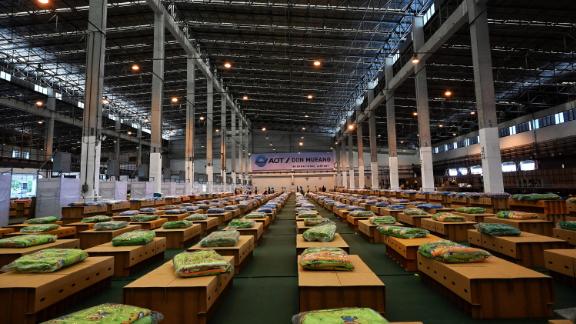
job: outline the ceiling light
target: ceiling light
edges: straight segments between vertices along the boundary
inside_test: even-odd
[[[413,112],[412,114],[413,116],[417,116],[419,114],[417,112]]]
[[[444,92],[444,96],[447,97],[451,97],[453,94],[451,90],[447,90]]]
[[[338,142],[336,140],[335,145],[338,145]]]
[[[276,151],[276,148],[273,148],[273,151]]]
[[[250,98],[246,95],[245,95],[241,98],[245,101],[246,101]]]
[[[262,130],[264,132],[267,130],[266,127],[262,127],[261,131]]]
[[[221,131],[219,129],[215,129],[215,132],[219,133],[217,132]]]
[[[44,105],[43,101],[39,100],[37,101],[36,101],[35,105],[38,107],[42,107]]]
[[[304,127],[302,127],[302,131],[305,131],[307,129]]]
[[[439,124],[438,126],[439,128],[443,128],[443,124]]]
[[[172,97],[171,99],[171,103],[176,104],[174,103],[178,103],[179,99],[176,97]]]
[[[131,70],[134,72],[136,72],[140,71],[140,66],[138,64],[134,64],[131,66]]]
[[[301,138],[303,141],[304,137],[305,136],[301,136],[300,140]]]
[[[272,142],[271,144],[270,142],[269,146],[273,146]]]
[[[477,113],[475,111],[471,111],[470,113],[471,115],[475,115]]]
[[[36,123],[40,124],[43,124],[44,121],[41,120]]]
[[[144,123],[148,123],[149,121],[149,119],[147,118],[143,120]]]
[[[133,133],[130,131],[128,131],[127,134],[130,135]]]
[[[419,58],[415,55],[414,55],[411,60],[412,63],[414,64],[418,64],[420,62]]]
[[[102,100],[102,104],[107,105],[110,103],[110,102],[107,97],[104,97]]]
[[[307,95],[307,99],[311,99],[309,100],[313,99],[313,95],[312,94],[308,94],[310,95]]]
[[[349,124],[347,127],[348,130],[350,131],[354,130],[355,127],[354,124]]]
[[[453,137],[454,136],[458,135],[456,133],[452,133]]]
[[[302,146],[305,144],[302,142],[297,143],[300,145],[298,146]]]
[[[49,4],[50,2],[50,0],[37,0],[38,3],[44,5]]]
[[[405,142],[402,140],[399,142],[402,144]]]
[[[204,121],[205,117],[204,119],[204,116],[200,116],[199,119],[200,121]]]
[[[381,136],[381,134],[378,134],[377,137],[380,138]]]
[[[320,67],[321,65],[321,61],[317,60],[316,59],[313,63],[314,66],[316,67]]]
[[[232,66],[230,62],[226,62],[225,61],[224,66],[226,69],[230,69]]]
[[[306,114],[304,117],[307,118],[309,118],[309,115]]]

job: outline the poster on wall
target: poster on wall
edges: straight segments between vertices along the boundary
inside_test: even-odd
[[[310,171],[333,170],[335,166],[335,158],[333,152],[303,152],[299,153],[266,153],[252,154],[251,159],[251,164],[252,172],[285,171]]]

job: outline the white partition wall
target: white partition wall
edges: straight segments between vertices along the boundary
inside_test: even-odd
[[[100,196],[102,199],[117,200],[127,200],[127,190],[128,184],[124,181],[101,181],[99,188]]]
[[[37,190],[36,210],[35,217],[52,216],[50,215],[61,216],[61,208],[69,205],[70,203],[81,200],[80,191],[80,180],[71,178],[50,178],[48,179],[38,179]]]
[[[154,184],[151,182],[133,182],[130,184],[131,190],[131,198],[137,199],[148,198],[153,198],[154,190]]]
[[[11,173],[2,173],[0,176],[0,226],[5,226],[9,224],[10,201],[11,183],[12,177]]]
[[[165,196],[170,196],[175,195],[175,190],[176,192],[175,186],[176,188],[176,183],[174,182],[163,182],[162,185],[162,195]]]

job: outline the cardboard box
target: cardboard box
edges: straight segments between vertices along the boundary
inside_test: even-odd
[[[442,240],[440,237],[433,235],[428,235],[427,237],[423,238],[403,239],[390,236],[383,236],[383,243],[386,244],[386,255],[398,263],[406,271],[417,271],[417,252],[419,247],[423,244]]]
[[[576,231],[567,230],[559,228],[553,228],[553,236],[559,239],[561,239],[566,241],[570,244],[572,245],[576,245]]]
[[[49,234],[56,235],[59,239],[62,238],[74,238],[76,235],[76,228],[74,227],[62,226],[57,229],[50,231],[39,233],[37,234]],[[7,237],[21,235],[27,235],[32,233],[14,232],[12,232],[4,235]]]
[[[79,292],[112,276],[114,267],[114,259],[110,257],[89,257],[84,261],[53,273],[31,274],[23,274],[12,272],[0,274],[0,309],[0,323],[36,323],[46,318],[39,318],[38,313]]]
[[[487,217],[495,217],[495,214],[490,213],[476,214],[472,214],[455,211],[453,211],[452,214],[461,216],[465,217],[467,221],[478,222],[484,222],[484,218]]]
[[[177,221],[185,219],[190,214],[187,212],[183,212],[185,213],[177,214],[167,214],[165,213],[160,217],[165,219],[168,221]]]
[[[146,222],[130,222],[131,225],[139,225],[143,228],[141,229],[149,230],[153,230],[159,228],[166,222],[167,222],[167,219],[163,218],[160,218],[158,219]]]
[[[107,206],[107,213],[108,215],[112,215],[113,213],[125,211],[130,209],[131,205],[129,201],[116,201],[118,202],[108,203]]]
[[[174,229],[168,229],[160,228],[155,230],[157,236],[160,237],[166,238],[166,245],[168,249],[179,249],[184,247],[186,243],[191,241],[196,238],[200,237],[202,233],[202,226],[199,224],[194,224],[188,228]]]
[[[191,221],[195,224],[200,224],[202,228],[202,233],[205,234],[214,230],[220,225],[220,221],[218,217],[207,217],[207,219],[205,220],[197,220]]]
[[[232,228],[238,231],[242,235],[252,235],[254,238],[255,242],[259,241],[263,235],[264,231],[264,224],[261,222],[255,222],[254,226],[251,228]]]
[[[11,233],[15,231],[15,230],[16,229],[7,227],[5,228],[0,228],[0,237],[2,237],[6,235],[7,234]]]
[[[467,232],[468,229],[473,229],[476,223],[468,221],[460,222],[443,222],[437,221],[431,218],[424,218],[421,222],[421,227],[430,231],[436,233],[449,240],[456,242],[466,242],[468,237]]]
[[[530,219],[524,220],[510,219],[506,219],[495,217],[485,217],[483,222],[492,223],[497,223],[510,225],[515,227],[524,232],[528,232],[548,236],[552,236],[552,231],[554,227],[554,223],[555,222],[541,219]]]
[[[76,233],[91,229],[94,227],[95,223],[94,223],[75,222],[67,224],[67,226],[74,227],[76,228]]]
[[[425,279],[430,279],[436,282],[458,300],[471,314],[473,318],[484,319],[511,318],[537,318],[551,316],[554,299],[552,281],[550,277],[508,261],[493,256],[480,263],[456,264],[446,264],[417,255],[418,269]]]
[[[358,226],[358,221],[361,220],[366,220],[370,218],[371,217],[356,217],[349,215],[348,215],[346,219],[349,225],[350,225],[354,228],[357,228]]]
[[[230,247],[209,247],[203,248],[199,243],[189,248],[188,251],[193,251],[209,249],[215,250],[217,252],[222,255],[228,255],[234,257],[234,264],[236,273],[240,273],[239,272],[242,266],[248,257],[252,255],[255,245],[255,241],[253,235],[241,235],[238,242],[236,246]]]
[[[399,222],[410,225],[414,227],[422,227],[421,223],[422,219],[429,218],[432,216],[428,215],[419,215],[415,216],[407,215],[402,212],[401,212],[397,214],[396,218]]]
[[[78,237],[80,240],[80,245],[82,249],[86,249],[95,246],[109,242],[115,237],[121,234],[134,230],[141,229],[141,225],[128,225],[127,227],[115,230],[106,231],[102,231],[88,230],[78,233]]]
[[[305,270],[298,264],[299,303],[301,312],[306,311],[330,308],[351,307],[368,307],[373,309],[382,314],[385,312],[385,285],[357,255],[350,255],[350,258],[355,268],[353,271],[313,271]]]
[[[54,242],[25,248],[0,248],[0,267],[10,263],[11,262],[24,255],[29,254],[48,248],[80,248],[80,241],[77,239],[59,239]]]
[[[340,234],[336,233],[333,241],[329,242],[309,242],[304,240],[302,234],[298,234],[296,238],[296,244],[297,254],[302,253],[306,248],[313,247],[337,247],[343,249],[349,253],[349,247],[345,240],[341,236]]]
[[[545,266],[549,270],[571,278],[576,278],[576,249],[552,249],[544,251]]]
[[[114,277],[122,277],[129,276],[131,269],[137,265],[158,255],[163,255],[166,248],[166,239],[163,237],[156,237],[153,241],[146,245],[126,246],[113,246],[111,242],[105,243],[85,250],[89,255],[94,257],[101,256],[110,256],[114,257]]]

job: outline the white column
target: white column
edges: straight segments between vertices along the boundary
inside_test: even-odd
[[[348,176],[348,156],[346,150],[346,139],[344,136],[341,140],[341,147],[340,151],[341,157],[340,161],[341,159],[342,168],[341,166],[342,178],[342,186],[345,188],[349,188],[349,183],[347,178]]]
[[[474,72],[476,103],[478,119],[483,176],[484,192],[496,193],[500,193],[504,192],[503,178],[501,166],[501,155],[499,143],[498,126],[495,102],[495,94],[492,67],[489,33],[489,29],[487,21],[487,10],[485,1],[475,1],[467,0],[470,28],[473,68],[474,66]]]
[[[154,193],[161,193],[162,185],[162,114],[163,92],[164,70],[164,62],[165,24],[163,14],[155,13],[154,28],[153,68],[152,79],[151,121],[151,139],[149,176],[153,181]]]
[[[238,158],[238,168],[237,170],[239,174],[240,184],[243,185],[244,183],[244,169],[243,171],[244,164],[243,157],[244,157],[243,153],[244,147],[243,133],[244,135],[243,126],[243,122],[241,116],[239,116],[239,121],[238,119],[239,125],[239,134],[238,139],[239,143]]]
[[[187,85],[186,108],[186,120],[185,143],[185,194],[192,194],[193,190],[194,176],[194,165],[195,149],[194,145],[195,135],[195,57],[187,57]]]
[[[244,130],[243,139],[244,137],[244,144],[245,146],[243,152],[244,153],[243,160],[243,172],[244,184],[248,185],[250,177],[249,172],[249,156],[248,154],[250,149],[249,148],[250,141],[248,125],[246,123]]]
[[[355,171],[354,166],[355,166],[353,154],[353,139],[351,134],[349,135],[348,136],[348,152],[349,180],[349,187],[350,189],[354,189],[356,188],[355,183]]]
[[[207,188],[208,192],[213,192],[213,106],[214,84],[214,80],[208,77],[207,82],[207,118],[206,116],[207,124],[206,131],[207,135],[206,150],[206,164],[207,184]]]
[[[365,187],[365,173],[364,158],[363,135],[363,126],[361,122],[358,122],[357,129],[357,140],[358,162],[358,174],[359,172],[358,181],[358,185],[359,189],[364,189]]]
[[[226,133],[227,129],[226,124],[226,93],[222,91],[221,96],[221,116],[220,139],[220,151],[221,171],[222,185],[226,185],[226,175],[227,169],[226,162],[227,158],[226,145],[226,140],[227,136]]]
[[[44,154],[44,161],[48,161],[51,159],[53,152],[54,125],[55,121],[54,115],[56,110],[56,100],[53,95],[53,91],[51,91],[51,95],[48,97],[46,106],[50,114],[50,118],[47,119],[45,123],[45,131]]]
[[[115,122],[115,130],[117,133],[115,146],[114,163],[115,170],[114,171],[114,175],[116,180],[119,180],[120,174],[120,166],[121,136],[121,115],[119,114],[117,115],[117,119]]]
[[[389,169],[390,189],[395,190],[399,190],[399,176],[397,150],[396,124],[395,113],[395,105],[394,92],[386,89],[387,95],[386,105],[387,127],[389,159]],[[385,73],[386,84],[389,84],[393,77],[393,62],[392,58],[386,58]]]
[[[230,141],[231,145],[231,150],[230,154],[231,158],[231,172],[232,184],[234,188],[236,184],[236,174],[237,170],[236,159],[237,158],[236,154],[237,148],[236,125],[236,113],[235,109],[231,109],[231,137]]]
[[[379,173],[377,153],[377,133],[376,124],[375,111],[371,111],[369,118],[369,128],[370,150],[370,158],[371,164],[370,162],[371,172],[371,188],[374,190],[379,189]]]
[[[99,186],[101,139],[102,92],[103,86],[105,59],[105,48],[107,17],[107,0],[90,0],[89,5],[87,53],[85,89],[85,106],[83,114],[83,120],[80,168],[80,178],[82,195],[84,198],[95,197],[99,194]]]
[[[334,152],[336,169],[335,167],[335,186],[338,187],[342,186],[341,169],[341,165],[342,161],[340,157],[340,147],[336,144],[333,151]]]

